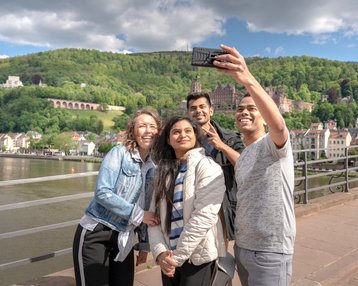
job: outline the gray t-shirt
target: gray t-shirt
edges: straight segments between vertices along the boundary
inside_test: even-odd
[[[235,226],[235,237],[236,243],[239,247],[256,251],[264,251],[289,254],[293,253],[296,230],[293,195],[294,185],[294,168],[292,150],[289,138],[284,147],[278,149],[273,142],[270,136],[266,134],[255,142],[245,148],[235,166],[235,177],[238,187]]]

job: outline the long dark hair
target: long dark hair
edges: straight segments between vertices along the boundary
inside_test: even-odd
[[[156,173],[153,185],[153,189],[155,192],[155,200],[157,211],[159,213],[159,204],[161,199],[165,199],[167,203],[167,209],[165,225],[166,225],[166,232],[170,233],[170,220],[172,212],[172,199],[174,190],[175,182],[178,172],[180,161],[176,158],[174,150],[168,143],[170,132],[172,128],[177,122],[185,120],[191,124],[193,128],[196,139],[196,143],[194,147],[195,148],[203,146],[204,134],[199,124],[194,120],[187,116],[174,116],[168,120],[164,126],[160,135],[153,147],[152,156],[157,165]]]

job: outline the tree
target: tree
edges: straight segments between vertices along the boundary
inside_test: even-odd
[[[327,95],[328,96],[327,99],[329,103],[337,104],[336,103],[338,102],[339,98],[339,96],[338,91],[334,88],[332,88],[328,90]]]
[[[327,102],[322,102],[315,107],[313,111],[313,114],[319,118],[321,122],[324,122],[334,118],[334,107],[331,103]]]
[[[214,113],[213,120],[217,122],[218,124],[224,128],[232,130],[235,130],[236,128],[235,118],[233,116],[229,116],[224,114]]]
[[[71,149],[74,149],[75,145],[70,135],[69,134],[61,133],[62,134],[55,135],[53,139],[53,147],[60,150],[64,151],[67,155]]]
[[[308,88],[307,84],[302,84],[300,87],[299,91],[298,92],[299,98],[306,102],[311,102],[311,94]]]
[[[114,119],[113,117],[114,125],[112,128],[112,129],[117,130],[125,130],[127,126],[127,124],[131,117],[129,115],[125,114],[120,114],[122,115],[116,116]]]
[[[133,114],[134,112],[135,111],[147,105],[146,101],[146,97],[142,94],[137,92],[133,94],[128,98],[125,113],[129,115]]]
[[[107,153],[112,149],[114,145],[110,143],[105,143],[100,145],[99,144],[98,151],[99,152],[103,154],[106,154]]]
[[[97,134],[101,134],[102,133],[104,129],[104,125],[102,120],[96,120],[92,125],[91,131]]]
[[[95,142],[93,141],[95,141],[97,136],[95,135],[97,134],[92,133],[88,133],[86,137],[87,140]]]
[[[287,125],[288,129],[307,129],[309,128],[311,123],[313,122],[317,122],[320,120],[312,114],[307,110],[302,111],[304,112],[296,113],[284,113],[283,116]]]
[[[340,85],[342,98],[348,97],[353,98],[353,94],[351,84],[350,86],[350,81],[348,79],[344,79],[346,80],[341,81]]]

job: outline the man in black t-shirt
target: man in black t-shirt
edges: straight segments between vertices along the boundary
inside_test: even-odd
[[[210,95],[207,93],[202,92],[198,93],[192,93],[187,96],[187,111],[190,117],[194,118],[201,126],[206,133],[207,139],[204,147],[208,155],[212,156],[217,163],[221,166],[224,173],[225,179],[226,191],[224,197],[222,208],[225,222],[226,234],[228,240],[235,240],[234,227],[236,204],[236,193],[237,191],[234,172],[234,166],[240,152],[244,149],[244,145],[241,139],[240,133],[235,131],[225,129],[221,127],[215,122],[210,119],[214,115],[214,110],[211,104]],[[236,160],[230,161],[227,157],[228,154],[232,154],[235,156],[231,156]]]

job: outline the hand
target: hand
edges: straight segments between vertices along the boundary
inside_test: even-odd
[[[207,139],[209,144],[215,147],[217,150],[222,151],[222,150],[225,146],[216,130],[213,125],[209,122],[208,121],[209,129],[206,129],[202,128],[207,135]]]
[[[249,70],[247,66],[244,58],[235,48],[224,45],[219,46],[229,53],[217,56],[216,57],[213,63],[217,68],[218,66],[218,71],[229,75],[236,81],[240,83],[245,86],[253,83],[254,79]]]
[[[163,252],[157,257],[157,260],[161,268],[161,271],[166,275],[169,277],[173,277],[175,272],[175,268],[178,266],[176,261],[173,259],[172,258],[172,251],[168,250]]]
[[[159,224],[160,222],[159,216],[155,212],[145,211],[144,212],[143,220],[142,222],[150,226],[154,226]]]
[[[147,260],[148,252],[140,250],[139,251],[137,256],[136,265],[136,266],[140,266],[138,265],[145,263]]]

